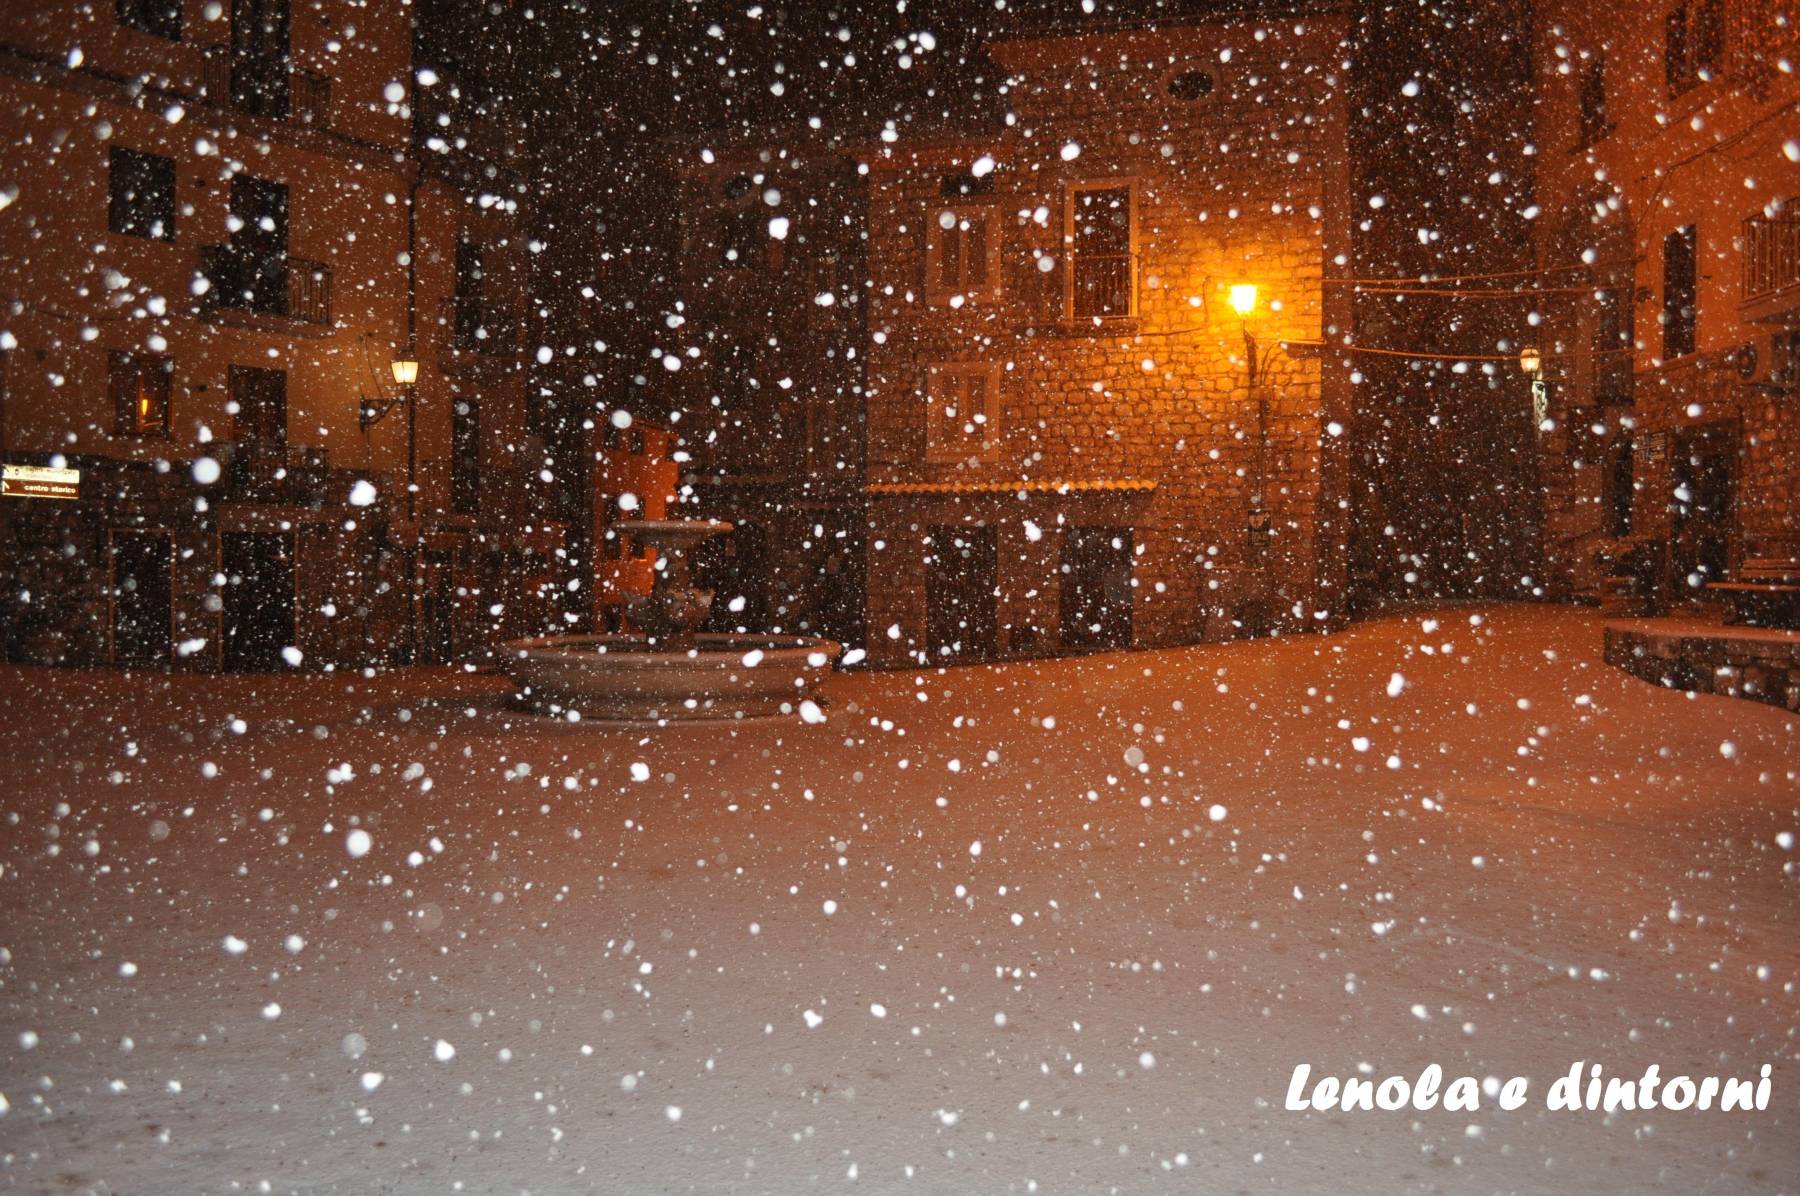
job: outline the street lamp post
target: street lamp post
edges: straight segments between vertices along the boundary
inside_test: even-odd
[[[1269,414],[1267,397],[1260,384],[1261,350],[1248,325],[1248,319],[1257,306],[1258,290],[1254,284],[1240,283],[1229,287],[1229,302],[1239,317],[1245,347],[1248,391],[1256,404],[1257,420],[1256,462],[1246,526],[1246,538],[1259,569],[1265,562],[1265,555],[1272,528],[1268,511],[1265,505],[1269,438]]]
[[[416,386],[419,364],[409,347],[408,353],[390,363],[395,383],[402,388],[401,401],[406,404],[408,453],[407,468],[407,518],[410,524],[416,517],[417,432],[416,409]]]

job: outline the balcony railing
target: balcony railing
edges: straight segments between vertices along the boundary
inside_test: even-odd
[[[209,245],[201,248],[201,270],[209,285],[202,304],[204,312],[232,311],[249,312],[285,318],[303,323],[327,325],[331,323],[331,270],[328,264],[290,256],[272,255],[230,244]]]
[[[303,68],[285,60],[268,61],[249,58],[234,58],[228,47],[216,46],[206,50],[203,58],[201,88],[205,102],[216,107],[226,107],[271,119],[323,128],[329,124],[332,77]]]
[[[1747,304],[1762,302],[1800,287],[1800,217],[1786,216],[1772,218],[1758,216],[1745,219],[1742,236],[1743,268],[1742,301]]]

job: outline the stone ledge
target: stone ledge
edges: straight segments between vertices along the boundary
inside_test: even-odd
[[[1604,658],[1607,663],[1645,681],[1671,688],[1752,700],[1800,713],[1800,631],[1725,626],[1689,619],[1646,619],[1610,622],[1604,624]]]

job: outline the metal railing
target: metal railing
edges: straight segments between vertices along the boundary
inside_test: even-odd
[[[291,256],[261,253],[248,247],[219,244],[201,247],[201,270],[209,285],[203,303],[204,312],[243,311],[283,317],[307,324],[331,324],[331,270],[329,264]]]
[[[306,69],[284,60],[267,61],[234,57],[227,46],[214,46],[205,50],[202,61],[201,91],[204,101],[213,107],[226,107],[271,119],[324,128],[329,124],[332,80],[329,75]]]
[[[1754,215],[1744,221],[1742,241],[1743,269],[1741,301],[1748,303],[1763,300],[1800,286],[1800,217],[1786,216],[1772,218]]]
[[[1077,250],[1074,256],[1071,302],[1071,314],[1075,319],[1126,317],[1133,315],[1132,258],[1128,255],[1105,255]]]

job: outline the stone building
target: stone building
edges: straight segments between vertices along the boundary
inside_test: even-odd
[[[1641,544],[1652,555],[1664,596],[1687,601],[1752,557],[1800,557],[1800,143],[1794,108],[1800,97],[1800,10],[1767,0],[1660,0],[1623,21],[1603,6],[1548,2],[1537,5],[1539,251],[1544,322],[1536,337],[1548,389],[1542,445],[1551,579],[1564,594],[1593,588],[1598,560]]]
[[[1350,220],[1343,18],[1324,15],[1257,21],[1231,19],[995,43],[989,55],[1007,71],[1005,123],[938,136],[898,130],[868,154],[867,647],[877,664],[931,663],[1186,641],[1333,625],[1343,616],[1345,471],[1341,440],[1349,424],[1349,362],[1323,345],[1348,335],[1348,294],[1327,280],[1346,271]]]
[[[536,520],[514,322],[515,197],[489,185],[485,202],[448,171],[422,170],[415,148],[413,30],[408,9],[335,0],[308,6],[246,0],[221,5],[172,0],[92,5],[68,1],[0,11],[0,100],[10,131],[2,161],[10,187],[0,218],[0,449],[7,463],[78,469],[79,498],[0,500],[0,573],[6,578],[5,643],[9,656],[46,662],[245,669],[460,657],[487,639],[531,627],[561,532]]]

